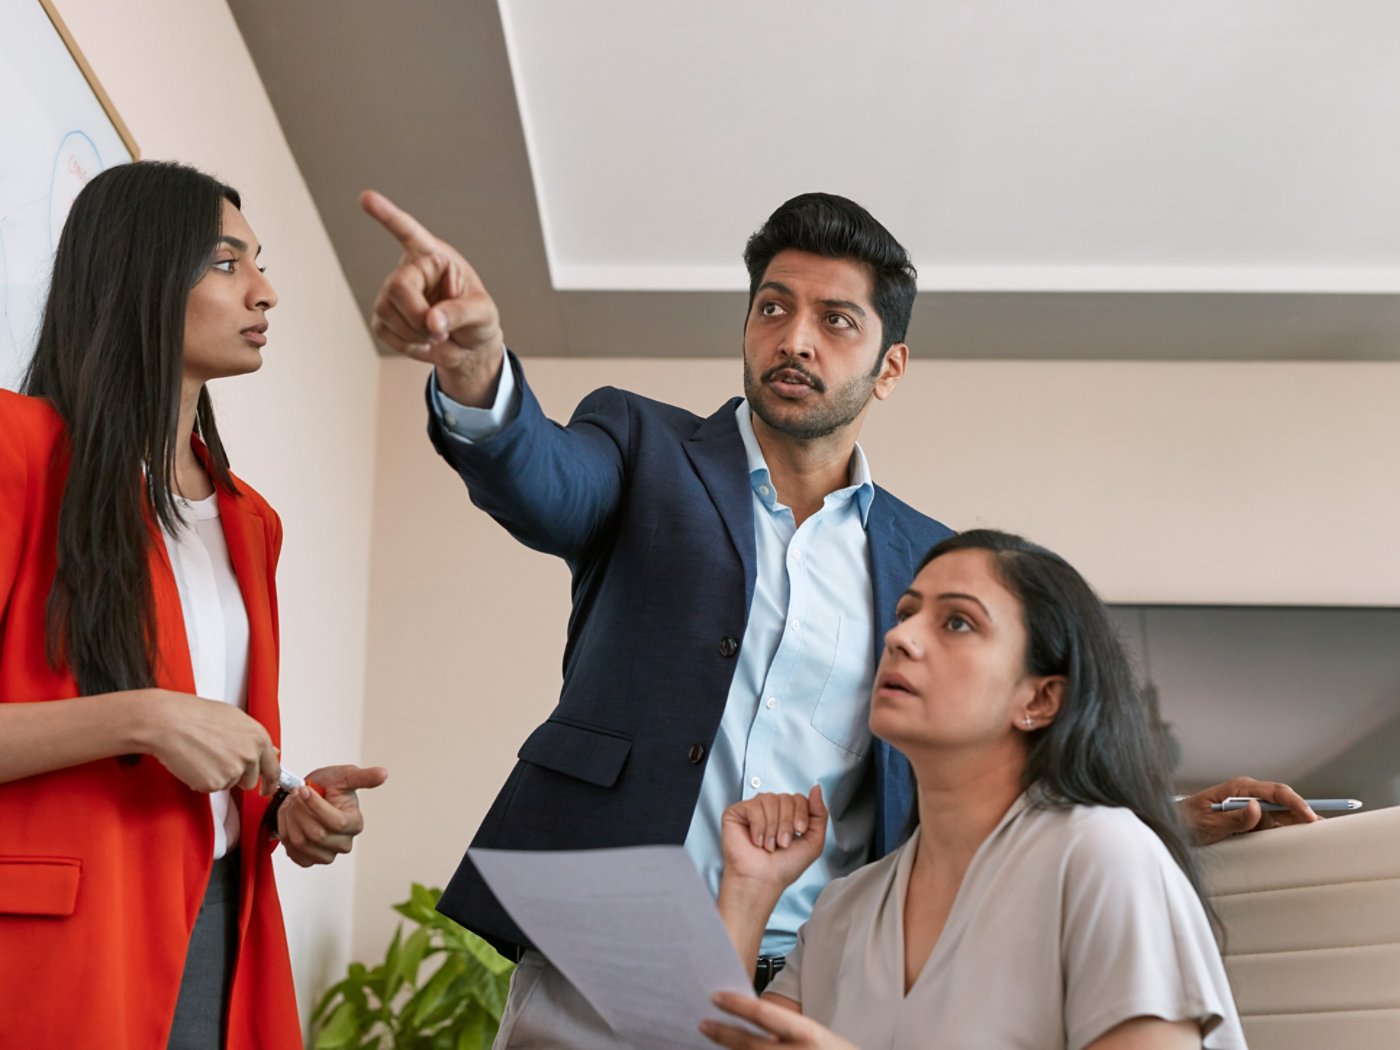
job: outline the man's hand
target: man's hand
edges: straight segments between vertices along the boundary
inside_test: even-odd
[[[770,1035],[757,1035],[740,1027],[707,1019],[700,1023],[700,1031],[713,1042],[733,1050],[756,1050],[760,1048],[787,1047],[805,1050],[859,1050],[854,1045],[836,1035],[815,1021],[804,1017],[798,1012],[772,1002],[731,993],[719,993],[714,996],[714,1002],[720,1008],[765,1030]]]
[[[336,855],[351,852],[353,839],[365,827],[356,794],[357,790],[377,787],[387,779],[387,771],[381,767],[363,768],[353,765],[338,765],[314,770],[306,779],[324,789],[324,798],[309,787],[298,788],[287,796],[277,814],[278,836],[291,860],[303,867],[332,863]]]
[[[1241,833],[1315,821],[1319,819],[1300,796],[1286,784],[1261,781],[1246,777],[1238,777],[1187,797],[1178,803],[1182,817],[1200,844],[1207,845]],[[1258,803],[1252,802],[1244,809],[1222,812],[1211,811],[1210,806],[1227,798],[1241,796],[1257,798],[1289,807],[1285,812],[1265,812]]]
[[[374,303],[371,330],[380,341],[400,354],[436,365],[442,391],[455,400],[474,407],[489,407],[494,395],[503,359],[504,344],[498,309],[473,268],[457,250],[433,235],[410,215],[381,194],[368,189],[360,196],[361,207],[397,239],[404,250],[396,269],[387,276]]]

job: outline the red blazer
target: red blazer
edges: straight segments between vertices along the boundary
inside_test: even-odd
[[[130,764],[111,758],[0,785],[0,1044],[18,1047],[106,1047],[115,1050],[155,1050],[166,1047],[188,943],[211,869],[213,830],[208,798],[185,787],[151,756]],[[59,700],[78,695],[72,675],[52,670],[45,657],[46,604],[55,572],[56,527],[67,469],[63,424],[49,403],[0,390],[0,702]],[[242,876],[238,960],[231,991],[228,1050],[301,1048],[291,969],[271,864],[271,843],[260,827],[267,802],[255,793],[234,791],[241,815]],[[281,539],[280,521],[267,503],[239,479],[240,497],[219,491],[219,509],[229,552],[247,610],[250,631],[248,710],[278,742],[278,635],[274,575]],[[159,658],[157,685],[187,694],[195,689],[180,601],[165,547],[156,534],[150,552]]]

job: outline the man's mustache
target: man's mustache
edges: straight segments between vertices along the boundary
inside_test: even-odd
[[[773,367],[763,374],[762,381],[766,383],[774,381],[781,373],[795,373],[800,374],[810,387],[819,393],[825,392],[825,385],[821,379],[810,372],[798,362],[792,362]]]

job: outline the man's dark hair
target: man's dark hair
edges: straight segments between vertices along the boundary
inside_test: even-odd
[[[749,275],[749,308],[773,256],[784,250],[792,249],[836,259],[847,259],[867,265],[871,275],[873,304],[882,324],[881,359],[890,346],[905,339],[916,291],[916,271],[905,248],[865,209],[847,198],[827,193],[805,193],[784,202],[748,240],[743,256]]]

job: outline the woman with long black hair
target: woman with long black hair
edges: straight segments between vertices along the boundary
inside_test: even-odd
[[[1185,831],[1174,812],[1166,759],[1105,608],[1080,575],[1059,556],[1010,534],[981,529],[952,537],[933,548],[897,606],[897,624],[887,633],[872,700],[870,727],[908,756],[916,778],[918,827],[900,850],[825,888],[788,961],[760,1001],[724,996],[720,1005],[772,1033],[763,1038],[730,1025],[706,1022],[706,1033],[721,1045],[902,1050],[932,1046],[1150,1050],[1241,1048],[1244,1042]],[[720,910],[743,959],[755,958],[764,923],[780,893],[821,849],[827,814],[818,787],[808,795],[762,795],[726,810]]]
[[[298,864],[329,863],[363,827],[354,791],[383,782],[384,770],[335,765],[310,774],[319,789],[278,792],[277,617],[274,576],[282,529],[273,509],[230,469],[205,383],[258,369],[276,294],[257,263],[259,247],[234,190],[199,172],[176,164],[141,162],[103,171],[77,197],[63,230],[36,349],[19,395],[0,390],[0,989],[0,1042],[20,1047],[301,1047],[288,952],[272,874],[271,851],[278,837]]]

